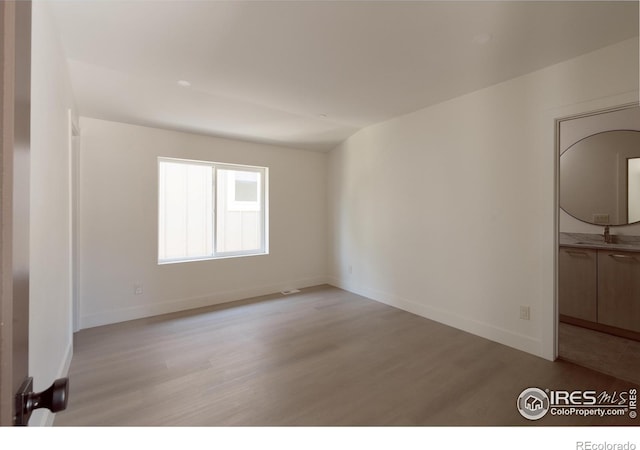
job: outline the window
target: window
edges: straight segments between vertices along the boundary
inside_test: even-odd
[[[158,263],[166,263],[268,253],[267,238],[267,168],[164,158],[159,158],[159,228]]]

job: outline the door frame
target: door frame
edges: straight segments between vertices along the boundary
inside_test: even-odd
[[[0,126],[2,132],[0,139],[0,297],[0,425],[11,425],[13,421],[13,377],[12,358],[13,336],[13,264],[12,259],[13,195],[14,83],[15,43],[15,3],[2,1],[0,5]]]
[[[1,130],[0,145],[0,361],[0,426],[13,425],[16,394],[28,375],[29,355],[29,235],[30,148],[31,22],[31,0],[2,0],[0,4],[0,123]]]
[[[69,181],[69,247],[70,260],[69,277],[70,290],[72,297],[72,319],[71,321],[74,333],[80,330],[80,322],[81,314],[80,310],[79,277],[80,270],[79,265],[79,211],[80,201],[79,197],[80,145],[80,128],[78,123],[74,118],[73,112],[70,108],[68,111],[68,121]]]
[[[561,123],[566,121],[629,109],[631,108],[640,107],[640,101],[627,102],[629,101],[617,105],[599,108],[585,112],[564,115],[555,119],[555,187],[555,199],[556,203],[555,212],[555,233],[554,240],[555,244],[554,261],[554,322],[553,326],[554,332],[554,360],[560,358],[559,345],[560,338],[559,333],[559,301],[558,288],[559,270],[558,257],[560,249],[560,225],[561,215],[560,194],[560,159],[562,152],[560,134]]]

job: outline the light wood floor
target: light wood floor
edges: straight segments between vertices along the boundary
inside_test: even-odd
[[[546,416],[535,423],[524,419],[516,410],[516,399],[524,388],[627,390],[634,385],[563,361],[553,363],[333,287],[321,286],[288,296],[276,295],[224,305],[84,330],[76,334],[74,355],[70,372],[70,396],[68,410],[57,414],[55,425],[189,426],[276,425],[569,425],[637,425],[629,418],[587,418]]]

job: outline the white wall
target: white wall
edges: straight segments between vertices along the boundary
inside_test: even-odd
[[[555,118],[638,100],[638,40],[634,39],[362,130],[331,152],[329,161],[330,281],[340,287],[549,359],[554,357],[554,325],[555,269],[557,226]],[[531,306],[531,321],[519,320],[520,305]]]
[[[311,286],[326,282],[327,245],[326,216],[326,154],[236,141],[81,117],[80,193],[80,324],[83,328],[207,305],[275,292],[288,288]],[[157,264],[157,156],[263,166],[269,167],[270,255],[162,265]],[[134,295],[134,283],[143,284],[143,295]]]
[[[70,183],[69,132],[68,109],[75,109],[66,62],[59,39],[45,2],[32,2],[32,80],[31,129],[30,260],[30,315],[29,372],[34,378],[34,390],[39,391],[46,388],[57,378],[67,375],[72,353],[72,305],[70,239],[70,204],[69,195]],[[43,425],[52,423],[54,415],[41,408],[35,412],[30,421],[30,425]]]

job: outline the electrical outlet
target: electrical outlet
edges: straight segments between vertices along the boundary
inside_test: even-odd
[[[349,275],[352,275],[353,271],[353,269],[351,265],[349,265],[348,270]]]
[[[135,283],[134,286],[134,294],[137,295],[142,295],[143,293],[143,285],[140,283]]]
[[[300,290],[293,288],[289,289],[286,289],[282,291],[281,290],[281,294],[285,295],[289,295],[297,293],[301,292],[300,291]]]
[[[530,307],[528,306],[520,306],[520,319],[525,320],[530,320]]]

